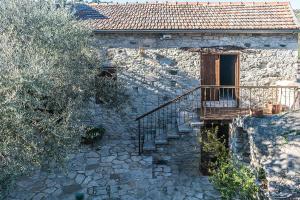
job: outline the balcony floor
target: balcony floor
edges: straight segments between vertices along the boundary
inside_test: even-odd
[[[239,116],[246,115],[250,114],[250,110],[247,108],[206,108],[205,114],[201,117],[205,120],[231,120],[238,117]]]

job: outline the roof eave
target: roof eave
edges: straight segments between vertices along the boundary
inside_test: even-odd
[[[156,29],[144,29],[138,30],[128,29],[108,30],[104,30],[98,29],[93,31],[97,34],[110,33],[166,33],[164,34],[171,33],[255,33],[259,34],[266,33],[300,33],[300,28],[298,29],[169,29],[171,30],[165,29],[160,29],[162,30]]]

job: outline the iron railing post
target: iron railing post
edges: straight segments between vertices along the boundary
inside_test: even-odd
[[[138,122],[138,133],[139,147],[138,146],[139,150],[137,151],[139,151],[139,155],[141,155],[142,151],[141,142],[141,123],[139,119]]]

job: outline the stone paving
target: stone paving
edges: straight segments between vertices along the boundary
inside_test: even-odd
[[[100,143],[93,148],[84,146],[80,147],[77,153],[71,154],[67,172],[62,172],[58,171],[49,173],[41,171],[36,171],[31,177],[24,177],[17,181],[16,186],[11,192],[8,199],[31,199],[35,200],[44,199],[49,199],[53,200],[60,199],[75,199],[75,193],[85,193],[85,199],[101,200],[103,199],[148,200],[166,200],[170,199],[174,200],[219,199],[219,194],[213,187],[206,176],[201,176],[196,168],[198,160],[187,157],[188,163],[181,160],[186,156],[170,151],[164,157],[164,161],[157,161],[155,156],[150,155],[139,156],[137,153],[136,140],[128,134],[118,132],[116,133],[107,133]],[[180,145],[180,139],[171,143],[168,145]],[[176,156],[182,156],[178,160]],[[185,148],[182,144],[180,148]]]

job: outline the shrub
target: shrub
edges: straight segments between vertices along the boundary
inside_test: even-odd
[[[218,128],[214,128],[212,129],[204,129],[202,132],[203,139],[201,141],[203,154],[210,155],[209,164],[206,165],[209,167],[209,172],[212,176],[211,175],[210,179],[215,186],[220,192],[223,199],[232,199],[236,198],[246,200],[250,200],[255,199],[258,191],[258,187],[255,182],[256,180],[255,176],[249,168],[243,164],[233,160],[230,156],[229,152],[226,148],[224,138],[218,138],[217,134],[218,132]]]
[[[203,129],[201,135],[202,135],[201,140],[202,153],[201,158],[201,164],[202,172],[205,174],[211,174],[212,171],[218,167],[220,161],[221,161],[228,158],[228,151],[225,146],[225,142],[224,138],[218,138],[217,134],[218,132],[218,127],[214,127],[216,128],[208,129]]]
[[[0,122],[0,193],[8,187],[10,182],[17,176],[48,163],[56,163],[57,167],[61,166],[67,157],[68,150],[78,145],[80,141],[80,132],[84,131],[82,120],[82,112],[90,99],[95,97],[95,77],[97,73],[97,69],[100,65],[97,50],[93,48],[92,30],[87,27],[85,22],[79,21],[65,8],[56,8],[51,0],[38,1],[34,0],[0,0],[0,7]],[[115,96],[111,90],[104,90],[100,95]],[[101,98],[105,101],[111,98]]]
[[[84,144],[93,144],[98,141],[101,140],[103,136],[106,131],[104,127],[103,129],[103,126],[99,126],[95,127],[87,127],[85,133],[85,135],[81,137],[82,139],[81,143]]]
[[[235,162],[229,158],[228,160],[224,160],[219,163],[219,167],[213,173],[210,179],[215,186],[221,193],[223,199],[232,199],[236,198],[246,200],[252,200],[257,199],[256,196],[258,191],[258,187],[255,181],[256,181],[255,176],[249,168],[244,165],[240,163]]]

